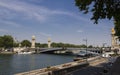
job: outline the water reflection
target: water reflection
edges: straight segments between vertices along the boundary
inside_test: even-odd
[[[43,68],[49,66],[56,65],[72,61],[74,57],[73,56],[59,55],[43,54],[39,54],[25,55],[21,55],[23,54],[19,55],[15,54],[16,55],[0,55],[0,75],[12,75],[16,73],[23,72],[36,69]]]

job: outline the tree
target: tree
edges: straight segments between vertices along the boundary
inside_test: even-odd
[[[0,47],[2,48],[4,46],[3,43],[3,38],[4,37],[0,36]]]
[[[113,18],[116,22],[115,29],[117,37],[118,36],[120,36],[120,30],[118,30],[120,27],[120,0],[75,0],[75,4],[79,9],[79,10],[84,12],[86,15],[88,12],[92,12],[93,13],[93,17],[92,15],[91,20],[93,20],[96,22],[93,22],[97,24],[99,19],[109,19],[109,20]]]
[[[120,41],[120,21],[117,22],[115,22],[115,31],[117,37],[118,35]]]
[[[54,42],[52,43],[51,44],[52,47],[57,47],[57,43]]]
[[[19,43],[18,42],[14,42],[13,46],[15,47],[19,47]]]
[[[86,48],[86,45],[83,44],[82,43],[81,48]]]
[[[0,47],[7,48],[12,48],[14,43],[14,40],[12,36],[8,35],[3,35],[5,36],[0,36]]]
[[[14,40],[12,36],[8,35],[4,35],[2,38],[3,42],[1,43],[3,43],[3,47],[6,48],[12,48],[14,43]]]
[[[89,45],[88,48],[93,48],[93,46],[91,45]]]
[[[39,45],[43,48],[49,47],[47,46],[49,45],[45,43],[43,44]]]
[[[28,40],[23,40],[21,43],[22,47],[30,47],[31,46],[31,42]]]
[[[35,43],[35,47],[40,47],[41,44],[39,43]]]

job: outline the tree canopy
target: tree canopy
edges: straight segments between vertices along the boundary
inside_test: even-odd
[[[100,19],[110,19],[108,20],[113,19],[116,21],[115,27],[116,35],[119,36],[120,36],[120,30],[118,30],[120,27],[120,0],[75,0],[75,4],[79,9],[79,10],[84,12],[86,15],[88,12],[92,12],[93,14],[91,18],[92,21],[93,19],[95,24],[96,23],[97,24]]]
[[[118,35],[120,41],[120,21],[117,22],[115,22],[115,31],[117,37]]]
[[[21,43],[22,47],[30,47],[31,46],[31,42],[28,40],[23,40]]]
[[[86,48],[86,45],[82,44],[83,45],[78,45],[66,43],[59,42],[61,43],[52,42],[51,45],[53,48],[58,48],[59,46],[59,48],[63,47],[64,48],[69,48],[67,47],[72,48]],[[42,43],[36,43],[36,47],[39,47],[44,48],[48,47],[48,44],[46,43],[40,44]],[[90,44],[91,48],[93,48],[92,44],[91,46]]]
[[[12,48],[14,44],[14,41],[12,36],[8,35],[3,35],[5,36],[0,36],[0,47],[7,48]]]

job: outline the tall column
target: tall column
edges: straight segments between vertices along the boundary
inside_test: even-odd
[[[51,40],[52,39],[48,38],[48,48],[51,48]]]
[[[115,31],[113,27],[111,30],[111,34],[112,40],[111,38],[112,48],[114,48],[116,43],[115,36]]]
[[[35,48],[35,36],[32,36],[32,43],[31,48]]]
[[[113,47],[115,43],[114,39],[114,35],[111,34],[112,37],[110,38],[112,38],[111,43]]]
[[[119,48],[119,42],[118,44],[119,39],[118,41],[118,36],[115,36],[115,32],[114,28],[112,28],[111,33],[112,41],[111,39],[112,44],[112,48]]]

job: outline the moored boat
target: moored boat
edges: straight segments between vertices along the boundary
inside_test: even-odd
[[[18,54],[34,54],[31,52],[18,52]]]

